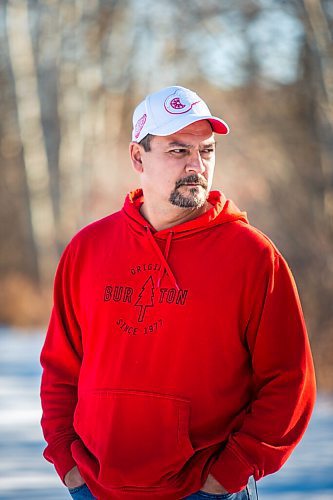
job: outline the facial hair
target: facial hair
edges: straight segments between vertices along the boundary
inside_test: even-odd
[[[174,205],[183,208],[198,208],[202,207],[205,203],[207,199],[208,195],[208,184],[206,179],[195,174],[191,174],[185,178],[181,179],[176,182],[174,190],[170,193],[169,202]],[[189,184],[195,184],[198,186],[192,186],[186,194],[182,194],[179,190],[180,187]]]

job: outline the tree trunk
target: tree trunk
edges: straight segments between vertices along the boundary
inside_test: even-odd
[[[333,146],[333,47],[332,38],[327,18],[324,11],[320,0],[303,0],[305,16],[305,27],[308,44],[311,49],[313,59],[315,59],[314,64],[316,70],[312,74],[311,90],[315,92],[317,126],[318,130],[318,139],[321,144],[321,166],[324,179],[324,197],[323,202],[325,214],[330,225],[331,235],[333,234],[333,164],[332,160]]]
[[[17,2],[10,0],[7,7],[7,28],[9,49],[14,77],[20,135],[23,147],[24,161],[29,194],[31,223],[37,255],[39,282],[43,284],[49,284],[53,277],[56,264],[55,227],[54,215],[50,195],[49,174],[43,132],[41,124],[41,114],[32,44],[29,30],[28,5],[27,1]]]

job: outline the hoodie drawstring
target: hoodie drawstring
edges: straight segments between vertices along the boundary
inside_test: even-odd
[[[167,261],[169,255],[171,243],[173,233],[171,230],[168,234],[164,254],[163,253],[157,243],[149,227],[146,226],[147,235],[154,249],[158,256],[162,260],[163,265],[157,279],[157,287],[160,287],[160,285],[165,273],[167,273],[173,282],[176,289],[181,290],[172,271]]]

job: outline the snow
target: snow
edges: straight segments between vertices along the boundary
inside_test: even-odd
[[[33,500],[43,499],[52,500],[64,500],[70,498],[51,465],[42,458],[44,443],[39,423],[41,416],[39,393],[40,368],[38,359],[43,337],[40,333],[12,331],[0,328],[0,449],[1,453],[0,470],[0,500],[18,500],[22,498]],[[263,500],[300,500],[306,497],[310,500],[333,500],[333,398],[321,395],[318,399],[313,417],[304,438],[282,470],[261,480],[258,484],[259,498]]]

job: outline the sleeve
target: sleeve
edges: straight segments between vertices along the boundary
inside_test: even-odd
[[[73,297],[74,288],[73,283],[73,267],[71,263],[71,250],[69,245],[65,251],[60,261],[56,274],[54,286],[54,303],[44,345],[41,354],[41,362],[43,370],[41,384],[41,393],[42,415],[41,425],[47,446],[44,452],[44,457],[53,464],[62,480],[67,472],[76,465],[71,454],[71,443],[77,438],[73,426],[73,418],[77,400],[77,388],[82,356],[82,348],[80,327],[75,312]]]
[[[249,476],[253,475],[256,480],[276,471],[283,465],[305,432],[313,409],[315,398],[315,380],[313,363],[302,311],[295,283],[286,263],[279,253],[272,252],[273,256],[263,262],[253,292],[251,311],[246,330],[246,342],[250,353],[253,375],[253,393],[252,402],[243,421],[241,428],[230,436],[226,445],[211,468],[210,473],[231,493],[239,491],[246,487]]]

